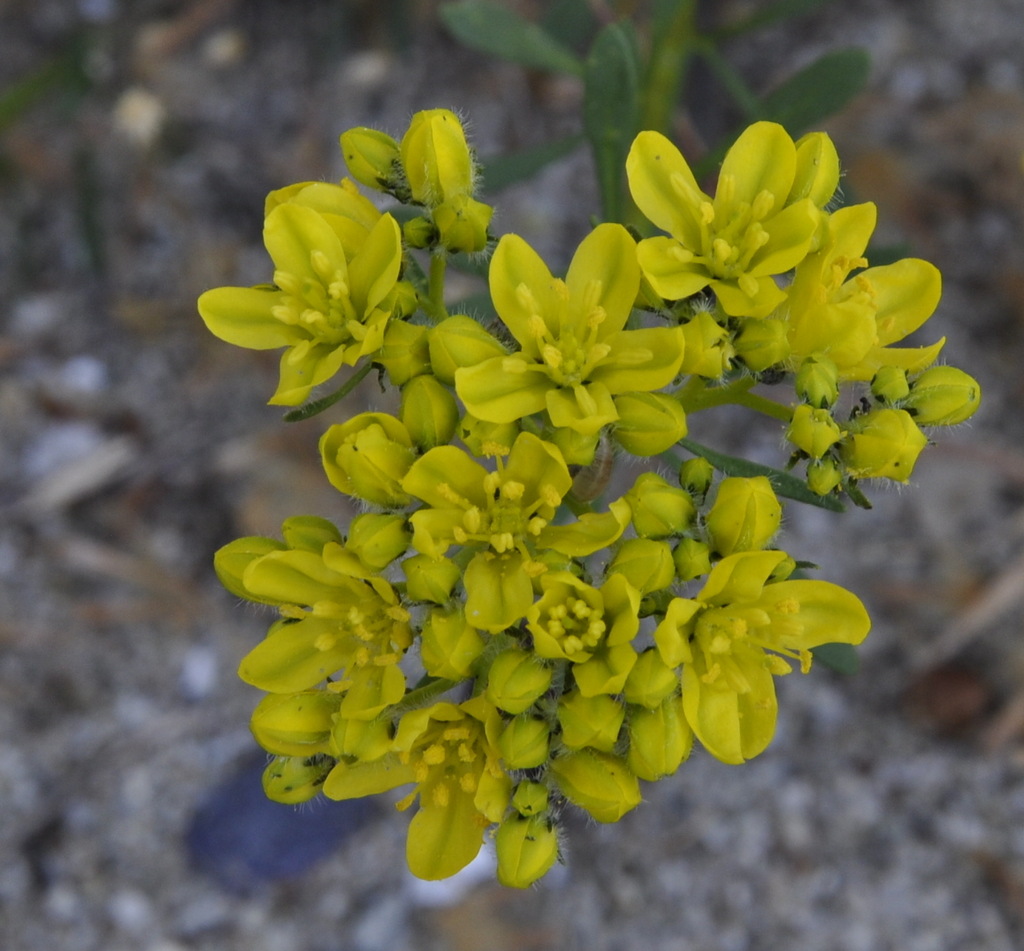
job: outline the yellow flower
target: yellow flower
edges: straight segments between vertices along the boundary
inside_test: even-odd
[[[567,427],[580,434],[593,435],[620,417],[612,398],[615,394],[659,389],[672,381],[683,358],[683,337],[677,328],[624,329],[640,286],[640,274],[634,242],[622,225],[601,224],[580,244],[564,281],[554,278],[538,254],[517,235],[505,235],[499,243],[489,268],[490,291],[498,314],[520,346],[518,352],[497,355],[455,371],[455,386],[468,411],[479,419],[505,424],[545,410],[554,427]]]
[[[888,346],[918,329],[934,312],[941,294],[941,277],[934,265],[920,259],[904,259],[890,265],[869,268],[863,255],[876,222],[876,207],[870,203],[841,208],[829,217],[827,238],[820,251],[807,257],[797,268],[785,309],[793,366],[813,355],[824,355],[836,366],[840,379],[869,381],[881,367],[894,366],[914,373],[933,363],[944,343],[944,338],[931,346],[919,348],[895,348]]]
[[[762,752],[773,737],[777,712],[773,676],[790,672],[789,658],[798,659],[804,672],[810,668],[812,648],[831,642],[858,644],[865,638],[871,623],[862,603],[853,594],[836,585],[819,580],[790,580],[768,584],[771,574],[788,558],[783,551],[733,553],[715,565],[695,599],[675,598],[653,635],[663,661],[670,666],[682,665],[683,711],[695,734],[712,755],[728,763],[740,763]]]
[[[602,588],[594,588],[567,572],[552,572],[540,578],[543,596],[526,611],[527,624],[534,640],[534,651],[543,658],[571,660],[573,676],[582,696],[587,697],[620,692],[638,656],[630,643],[638,630],[639,593],[619,574],[612,574]]]
[[[465,452],[451,445],[433,448],[413,464],[401,484],[402,490],[427,504],[411,516],[414,549],[438,559],[455,543],[474,553],[465,570],[466,620],[476,629],[498,632],[522,619],[533,600],[531,577],[543,573],[547,567],[533,556],[539,550],[550,548],[571,556],[590,554],[618,539],[628,519],[628,504],[615,502],[605,514],[584,516],[577,522],[559,526],[549,524],[573,480],[557,448],[528,433],[519,434],[510,451],[501,446],[496,471],[490,472]]]
[[[412,874],[425,879],[439,879],[453,875],[472,861],[478,853],[487,827],[502,819],[511,799],[511,782],[501,766],[497,740],[503,724],[497,711],[480,696],[458,705],[444,702],[403,715],[393,743],[393,753],[375,762],[338,763],[327,777],[322,790],[331,799],[348,799],[385,791],[411,782],[417,786],[398,806],[406,809],[419,797],[419,807],[410,824],[407,842],[407,861]]]
[[[211,332],[230,343],[252,349],[287,348],[281,359],[279,385],[269,403],[293,406],[304,401],[314,387],[330,379],[345,364],[351,365],[382,347],[385,328],[395,306],[402,251],[399,227],[390,215],[371,214],[350,182],[339,186],[305,184],[270,195],[263,239],[275,267],[273,285],[254,287],[222,287],[205,292],[198,301],[199,312]]]
[[[671,237],[652,237],[641,242],[637,252],[645,276],[658,294],[669,300],[684,299],[710,287],[727,315],[765,317],[786,298],[773,277],[791,269],[807,254],[822,216],[818,204],[829,188],[811,180],[802,164],[798,166],[797,146],[779,124],[758,121],[746,130],[727,153],[722,166],[714,199],[700,189],[685,159],[669,140],[657,132],[640,132],[627,157],[626,169],[632,196],[645,217]],[[803,192],[814,197],[796,197]]]

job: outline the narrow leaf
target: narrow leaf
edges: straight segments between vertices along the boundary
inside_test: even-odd
[[[762,117],[781,123],[794,136],[801,134],[842,109],[865,86],[871,61],[865,50],[852,48],[828,53],[801,70],[763,99],[761,106]]]
[[[860,658],[854,646],[846,643],[828,643],[812,649],[812,654],[815,661],[826,666],[839,673],[846,675],[852,675],[858,672],[860,665]]]
[[[777,22],[811,12],[832,0],[780,0],[766,8],[757,11],[736,23],[731,24],[714,31],[711,35],[716,41],[763,28]]]
[[[467,47],[528,67],[579,76],[583,71],[583,65],[575,54],[536,24],[523,19],[505,5],[487,0],[462,0],[442,5],[439,10],[440,19],[452,35]]]
[[[803,481],[784,471],[745,459],[731,456],[721,453],[688,439],[681,439],[678,444],[695,455],[705,458],[718,470],[726,475],[743,477],[766,476],[770,481],[777,494],[803,503],[838,512],[846,511],[844,505],[834,496],[819,496],[811,491]],[[681,461],[666,452],[663,456],[678,465]]]
[[[623,221],[624,169],[626,153],[638,130],[641,67],[635,34],[629,23],[615,23],[605,27],[597,37],[586,62],[584,109],[584,129],[594,155],[604,221]]]

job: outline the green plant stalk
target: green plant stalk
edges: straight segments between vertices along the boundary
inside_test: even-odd
[[[428,282],[428,314],[436,324],[448,317],[444,301],[444,292],[445,276],[447,265],[447,254],[443,252],[431,253]]]
[[[749,391],[758,382],[750,377],[744,377],[722,387],[709,387],[701,378],[693,377],[677,394],[677,398],[688,415],[722,405],[740,405],[780,421],[787,423],[791,421],[793,414],[792,408]]]
[[[289,412],[284,415],[284,422],[298,422],[318,414],[346,396],[368,375],[375,365],[367,360],[338,390],[326,396],[308,403]]]
[[[670,135],[673,117],[683,84],[683,78],[698,38],[695,25],[696,0],[679,0],[675,10],[665,17],[655,17],[646,80],[642,91],[641,128]]]

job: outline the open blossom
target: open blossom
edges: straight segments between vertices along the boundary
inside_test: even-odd
[[[532,578],[546,571],[546,566],[535,558],[536,551],[549,548],[573,557],[592,553],[616,541],[629,519],[628,504],[614,502],[609,513],[585,516],[570,525],[550,525],[560,503],[572,485],[572,478],[557,448],[528,433],[520,434],[509,452],[497,455],[497,470],[490,472],[468,454],[453,446],[435,447],[415,462],[402,482],[403,490],[427,504],[411,516],[414,548],[438,560],[455,543],[475,553],[465,568],[466,618],[473,627],[498,632],[523,618],[533,599]]]
[[[212,333],[232,344],[253,349],[286,348],[281,360],[279,385],[269,403],[294,406],[304,401],[312,389],[334,376],[343,365],[350,365],[380,349],[387,323],[395,307],[402,252],[399,224],[389,215],[383,215],[347,181],[340,184],[308,183],[270,195],[263,237],[274,266],[273,284],[254,287],[221,287],[206,292],[198,299],[199,312]]]
[[[747,128],[725,156],[714,198],[702,192],[685,158],[665,136],[653,131],[641,132],[634,141],[626,165],[630,189],[637,206],[650,221],[669,235],[644,239],[637,250],[645,277],[657,293],[669,300],[684,299],[709,287],[726,313],[733,316],[765,317],[786,298],[773,277],[791,269],[809,252],[822,218],[821,207],[829,200],[838,179],[838,165],[821,164],[824,174],[813,180],[805,168],[822,147],[821,135],[794,142],[781,125],[769,122],[758,122]]]
[[[684,714],[698,739],[713,755],[727,763],[740,763],[763,752],[774,734],[777,706],[773,676],[790,672],[789,658],[798,660],[802,670],[810,669],[811,649],[830,642],[859,644],[867,634],[871,624],[863,604],[850,591],[821,580],[789,580],[768,584],[770,576],[788,556],[782,551],[741,552],[722,559],[711,571],[703,588],[693,599],[675,598],[655,631],[655,641],[664,662],[670,666],[682,665],[682,689]]]
[[[488,272],[495,309],[521,348],[517,352],[493,357],[455,371],[455,384],[459,396],[474,417],[496,423],[506,423],[546,410],[552,424],[590,437],[620,417],[612,397],[626,392],[658,390],[672,381],[683,358],[683,337],[677,328],[624,329],[641,283],[635,243],[622,225],[600,224],[579,246],[564,281],[554,278],[543,261],[522,238],[508,234],[499,242]]]
[[[833,362],[841,379],[869,381],[881,367],[892,366],[915,373],[932,364],[944,345],[944,338],[931,346],[916,348],[897,348],[889,346],[914,332],[932,316],[941,295],[941,276],[935,267],[924,260],[907,258],[888,265],[868,267],[864,253],[875,226],[876,208],[870,202],[837,210],[829,217],[826,240],[821,249],[798,264],[784,310],[793,364],[798,365],[805,358],[815,354],[823,355]]]

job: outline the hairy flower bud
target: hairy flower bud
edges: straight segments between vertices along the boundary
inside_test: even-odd
[[[485,644],[479,632],[468,624],[462,611],[445,612],[435,609],[428,614],[421,631],[421,658],[428,675],[451,680],[461,680],[471,675],[473,666],[484,651]]]
[[[331,426],[322,436],[319,446],[323,464],[330,483],[341,492],[384,507],[402,507],[412,500],[401,488],[400,483],[415,459],[412,440],[405,426],[397,419],[387,414],[369,412],[356,415],[345,423]]]
[[[419,112],[414,115],[400,145],[401,159],[414,203],[434,207],[452,196],[472,193],[474,174],[472,159],[461,123],[456,115],[447,109],[432,109]]]
[[[711,313],[701,310],[696,313],[691,320],[681,327],[685,342],[683,363],[680,368],[681,372],[711,379],[720,379],[730,368],[734,351],[729,339],[728,332],[716,321]]]
[[[902,483],[909,480],[918,456],[927,443],[927,438],[907,411],[885,408],[858,417],[849,423],[850,431],[840,447],[840,455],[850,474],[856,479],[875,478],[888,478]]]
[[[899,403],[909,395],[910,389],[906,371],[900,367],[887,365],[879,368],[872,380],[870,386],[872,394],[876,399],[885,404]]]
[[[515,717],[507,723],[504,730],[498,740],[498,748],[507,767],[511,769],[532,769],[540,766],[548,759],[550,736],[550,729],[546,721],[525,714]]]
[[[956,367],[943,365],[928,368],[914,380],[910,388],[910,393],[904,404],[914,417],[914,421],[919,425],[932,426],[956,425],[970,418],[980,405],[981,395],[980,386],[974,378]]]
[[[521,816],[539,815],[547,811],[549,803],[549,793],[547,787],[542,783],[525,780],[516,785],[511,798],[511,804]]]
[[[686,490],[671,485],[655,473],[643,473],[636,480],[632,488],[624,495],[631,508],[634,528],[641,537],[663,538],[682,534],[691,526],[696,515],[696,506]]]
[[[402,389],[400,417],[415,444],[425,450],[451,441],[459,421],[459,410],[454,395],[433,376],[424,374],[414,377]]]
[[[802,361],[796,372],[795,385],[796,396],[814,408],[825,409],[830,407],[837,401],[839,392],[837,367],[831,360],[819,354],[809,356]]]
[[[719,486],[715,501],[705,520],[711,549],[723,556],[743,551],[762,550],[778,530],[781,522],[782,508],[767,477],[758,476],[750,478],[732,477],[724,479]]]
[[[499,824],[495,837],[495,847],[497,858],[497,877],[500,883],[506,886],[520,888],[528,887],[548,872],[558,858],[559,850],[556,831],[547,816],[524,817],[513,815],[506,818]]]
[[[550,687],[552,676],[551,669],[539,663],[532,653],[513,648],[498,654],[492,663],[487,676],[486,698],[495,706],[508,713],[519,714],[530,708]]]
[[[444,604],[450,599],[453,588],[462,575],[461,568],[448,558],[436,558],[423,554],[419,554],[404,560],[401,564],[407,583],[406,591],[409,598],[414,601],[428,601],[438,604]]]
[[[715,470],[711,463],[702,457],[694,457],[681,464],[678,479],[680,486],[688,492],[698,503],[702,503],[713,481]]]
[[[628,724],[629,748],[627,759],[630,769],[641,779],[652,781],[674,774],[682,762],[689,756],[693,742],[693,732],[684,715],[680,695],[668,697],[656,708],[636,707],[631,708]]]
[[[586,697],[576,690],[564,695],[559,699],[557,716],[562,729],[562,739],[565,745],[573,749],[591,748],[611,752],[615,748],[626,710],[618,700],[607,694]]]
[[[628,703],[635,704],[654,709],[659,706],[668,696],[677,691],[679,684],[679,673],[664,662],[655,648],[647,648],[638,658],[626,681],[623,694]]]
[[[394,193],[401,190],[403,176],[400,159],[399,144],[394,138],[380,131],[363,127],[357,127],[340,134],[340,145],[349,172],[354,179],[364,185],[375,190]]]
[[[710,551],[707,544],[692,538],[683,537],[673,551],[673,559],[677,578],[682,582],[689,581],[707,574],[710,570]]]
[[[487,245],[488,229],[494,208],[467,195],[455,195],[435,207],[432,213],[440,244],[451,253],[476,253],[484,250]]]
[[[817,495],[826,496],[835,491],[840,485],[842,481],[842,473],[832,458],[817,460],[812,460],[807,467],[807,484],[809,489]]]
[[[733,346],[737,356],[752,372],[759,373],[786,360],[790,352],[787,323],[783,320],[765,319],[746,319],[742,324],[740,331],[733,339]]]
[[[310,756],[276,756],[265,769],[262,777],[264,792],[269,799],[285,804],[294,805],[310,800],[318,794],[327,775],[334,766],[334,759],[321,754]]]
[[[793,416],[786,433],[786,438],[813,459],[820,459],[842,436],[842,432],[832,417],[828,410],[814,408],[806,404],[800,404],[795,408]]]
[[[653,392],[631,392],[618,395],[613,399],[619,418],[612,426],[612,436],[621,447],[633,455],[646,457],[658,454],[670,448],[687,434],[687,422],[685,412],[677,400],[664,394]]]
[[[405,516],[374,513],[365,513],[355,517],[350,524],[346,547],[357,555],[363,564],[376,571],[380,571],[408,549],[413,534],[406,528]]]
[[[597,821],[605,823],[616,822],[640,803],[641,797],[637,778],[620,757],[600,752],[585,750],[560,757],[552,762],[551,773],[567,799],[587,812]]]
[[[463,315],[454,315],[445,319],[431,329],[429,336],[429,352],[434,374],[445,384],[454,385],[456,369],[474,366],[494,357],[504,355],[506,351],[500,342],[474,319]]]
[[[341,702],[339,695],[323,690],[309,690],[293,694],[269,694],[256,706],[249,724],[255,739],[268,752],[285,756],[306,756],[328,752],[333,721]]]
[[[620,574],[643,595],[654,591],[663,589],[672,584],[675,578],[675,572],[671,550],[668,543],[647,538],[633,538],[623,542],[607,567],[607,574]]]

